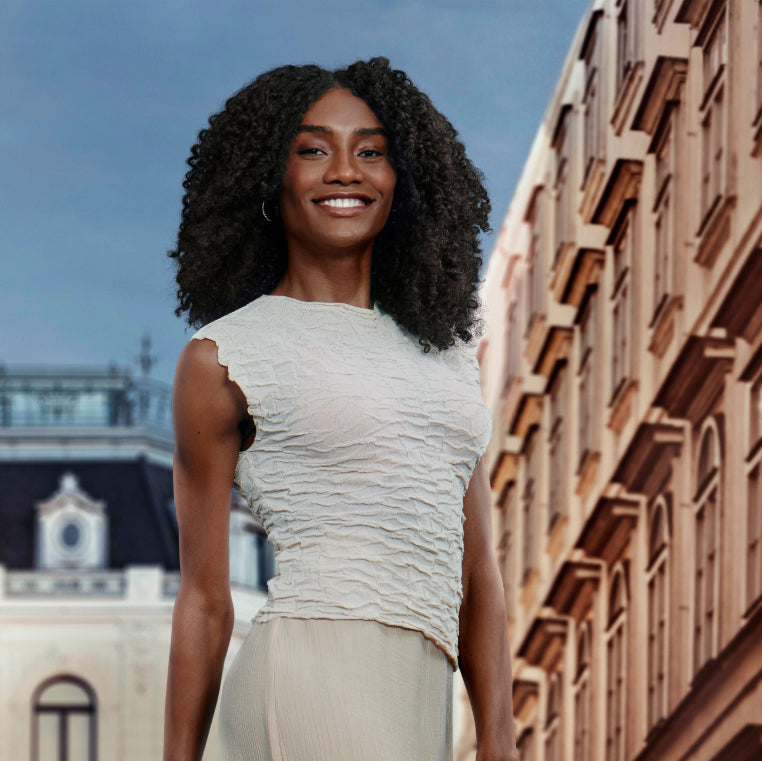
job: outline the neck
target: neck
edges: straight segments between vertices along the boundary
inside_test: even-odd
[[[289,258],[286,273],[272,294],[292,297],[304,301],[339,302],[370,309],[370,275],[371,249],[367,253],[360,256],[347,254],[328,258],[311,256],[289,250]]]

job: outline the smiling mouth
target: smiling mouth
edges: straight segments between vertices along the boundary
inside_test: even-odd
[[[369,205],[372,201],[370,199],[354,196],[352,197],[332,197],[320,199],[316,201],[317,205],[332,208],[339,208],[343,209],[356,208],[361,208]]]

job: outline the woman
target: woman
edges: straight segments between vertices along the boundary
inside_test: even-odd
[[[450,685],[456,661],[462,670],[476,719],[478,761],[515,758],[508,640],[501,582],[491,553],[489,483],[481,456],[489,436],[489,415],[479,394],[478,372],[471,344],[479,261],[478,232],[487,228],[487,196],[452,127],[406,77],[379,57],[332,73],[314,66],[283,67],[262,75],[230,99],[192,149],[177,250],[179,307],[193,324],[205,324],[179,356],[173,395],[175,430],[175,499],[179,522],[182,579],[174,610],[165,721],[165,761],[201,758],[219,689],[233,622],[227,560],[230,489],[234,482],[265,526],[276,552],[277,568],[266,602],[226,676],[220,704],[220,746],[222,759],[431,761],[451,758]]]

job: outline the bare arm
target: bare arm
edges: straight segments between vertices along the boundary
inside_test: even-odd
[[[246,411],[245,399],[239,388],[228,379],[226,369],[218,365],[216,347],[212,342],[192,340],[184,349],[178,361],[173,390],[173,416],[175,428],[174,491],[179,531],[181,579],[173,613],[165,712],[164,761],[200,761],[218,696],[224,662],[233,627],[234,615],[229,582],[228,536],[232,481],[241,441],[238,426]]]
[[[476,761],[514,761],[519,758],[516,749],[512,711],[512,680],[506,615],[502,583],[493,552],[491,534],[491,498],[489,481],[485,464],[481,459],[475,469],[464,499],[464,514],[463,600],[460,613],[459,644],[459,665],[469,696],[475,720],[477,743]]]

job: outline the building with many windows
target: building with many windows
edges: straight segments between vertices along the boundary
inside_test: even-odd
[[[494,497],[494,539],[504,584],[514,660],[514,707],[522,761],[749,761],[762,758],[762,3],[758,0],[596,0],[581,24],[501,230],[483,290],[487,326],[480,348],[484,394],[493,412],[494,434],[487,456]],[[473,757],[473,729],[460,736],[458,759]]]
[[[172,496],[172,441],[168,386],[117,368],[0,368],[0,758],[40,761],[140,761],[162,757],[164,700],[173,604],[179,581],[178,536]],[[273,572],[272,550],[241,499],[234,496],[230,524],[230,569],[236,617],[228,664],[248,632],[249,621],[266,599],[266,582]],[[214,724],[204,759],[218,758]]]

